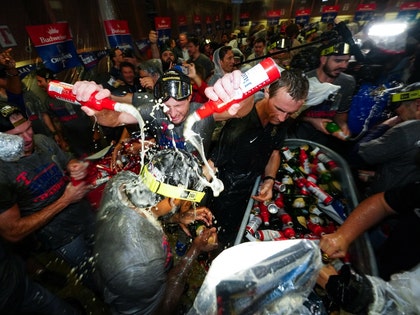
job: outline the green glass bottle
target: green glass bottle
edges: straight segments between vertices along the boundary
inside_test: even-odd
[[[344,134],[344,133],[338,125],[334,122],[327,122],[325,126],[326,130],[331,134],[336,137],[342,140],[347,140],[348,138],[348,136]]]

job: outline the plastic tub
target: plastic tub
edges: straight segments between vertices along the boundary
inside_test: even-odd
[[[347,163],[340,155],[328,148],[320,144],[311,141],[298,139],[286,139],[284,145],[292,149],[300,146],[304,144],[307,144],[313,147],[319,147],[321,152],[325,154],[335,161],[340,168],[339,178],[343,192],[348,203],[348,209],[353,210],[358,205],[359,200],[353,177],[352,176],[351,171]],[[366,234],[364,234],[351,244],[349,251],[351,262],[357,269],[364,273],[375,276],[378,276],[376,261],[370,241]],[[245,230],[254,202],[254,200],[250,197],[237,237],[235,241],[235,245],[249,240],[245,236]],[[260,178],[258,178],[255,183],[253,188],[252,195],[255,195],[259,186]]]

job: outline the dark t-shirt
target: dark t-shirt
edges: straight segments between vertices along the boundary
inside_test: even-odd
[[[400,214],[407,214],[415,211],[419,217],[420,215],[420,181],[418,182],[412,183],[402,186],[397,187],[386,191],[384,195],[385,200],[392,209]]]
[[[0,187],[6,186],[9,190],[0,194],[0,214],[6,211],[17,203],[22,217],[28,216],[41,210],[61,197],[68,182],[64,172],[70,157],[61,150],[53,140],[43,135],[34,135],[35,148],[33,154],[23,157],[17,161],[13,162],[0,161]],[[36,234],[46,249],[55,249],[68,243],[75,237],[81,234],[92,219],[91,207],[87,201],[82,201],[70,205],[57,214],[50,222],[36,232]]]

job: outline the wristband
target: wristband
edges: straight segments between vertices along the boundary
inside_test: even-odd
[[[273,177],[271,176],[264,176],[262,180],[263,182],[269,179],[273,180],[273,181],[277,180]]]

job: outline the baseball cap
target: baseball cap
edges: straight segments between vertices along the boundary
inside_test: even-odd
[[[394,110],[401,106],[403,102],[415,100],[420,98],[420,82],[416,82],[406,86],[397,92],[391,94],[391,100],[388,108],[391,110]]]
[[[292,45],[290,38],[288,38],[278,35],[280,34],[276,34],[272,36],[271,36],[268,44],[267,47],[268,50],[277,49],[281,50],[282,49],[287,49],[291,47]]]
[[[149,163],[142,168],[140,175],[144,183],[152,192],[168,197],[196,202],[200,202],[206,193],[202,191],[204,187],[202,171],[198,158],[187,152],[179,149],[164,149],[155,154]]]
[[[189,77],[176,70],[172,69],[163,74],[156,83],[154,87],[154,97],[157,99],[161,99],[163,103],[171,97],[178,101],[186,99],[187,97],[191,95],[192,89],[191,81]]]
[[[329,44],[322,46],[320,50],[320,54],[321,56],[340,55],[350,55],[350,45],[344,42],[339,42],[337,43]]]
[[[1,102],[0,105],[0,132],[5,132],[13,129],[17,127],[23,123],[27,121],[24,114],[22,112],[19,108],[12,105],[8,103]],[[18,114],[22,115],[23,118],[13,123],[10,121],[10,117],[14,114]]]

